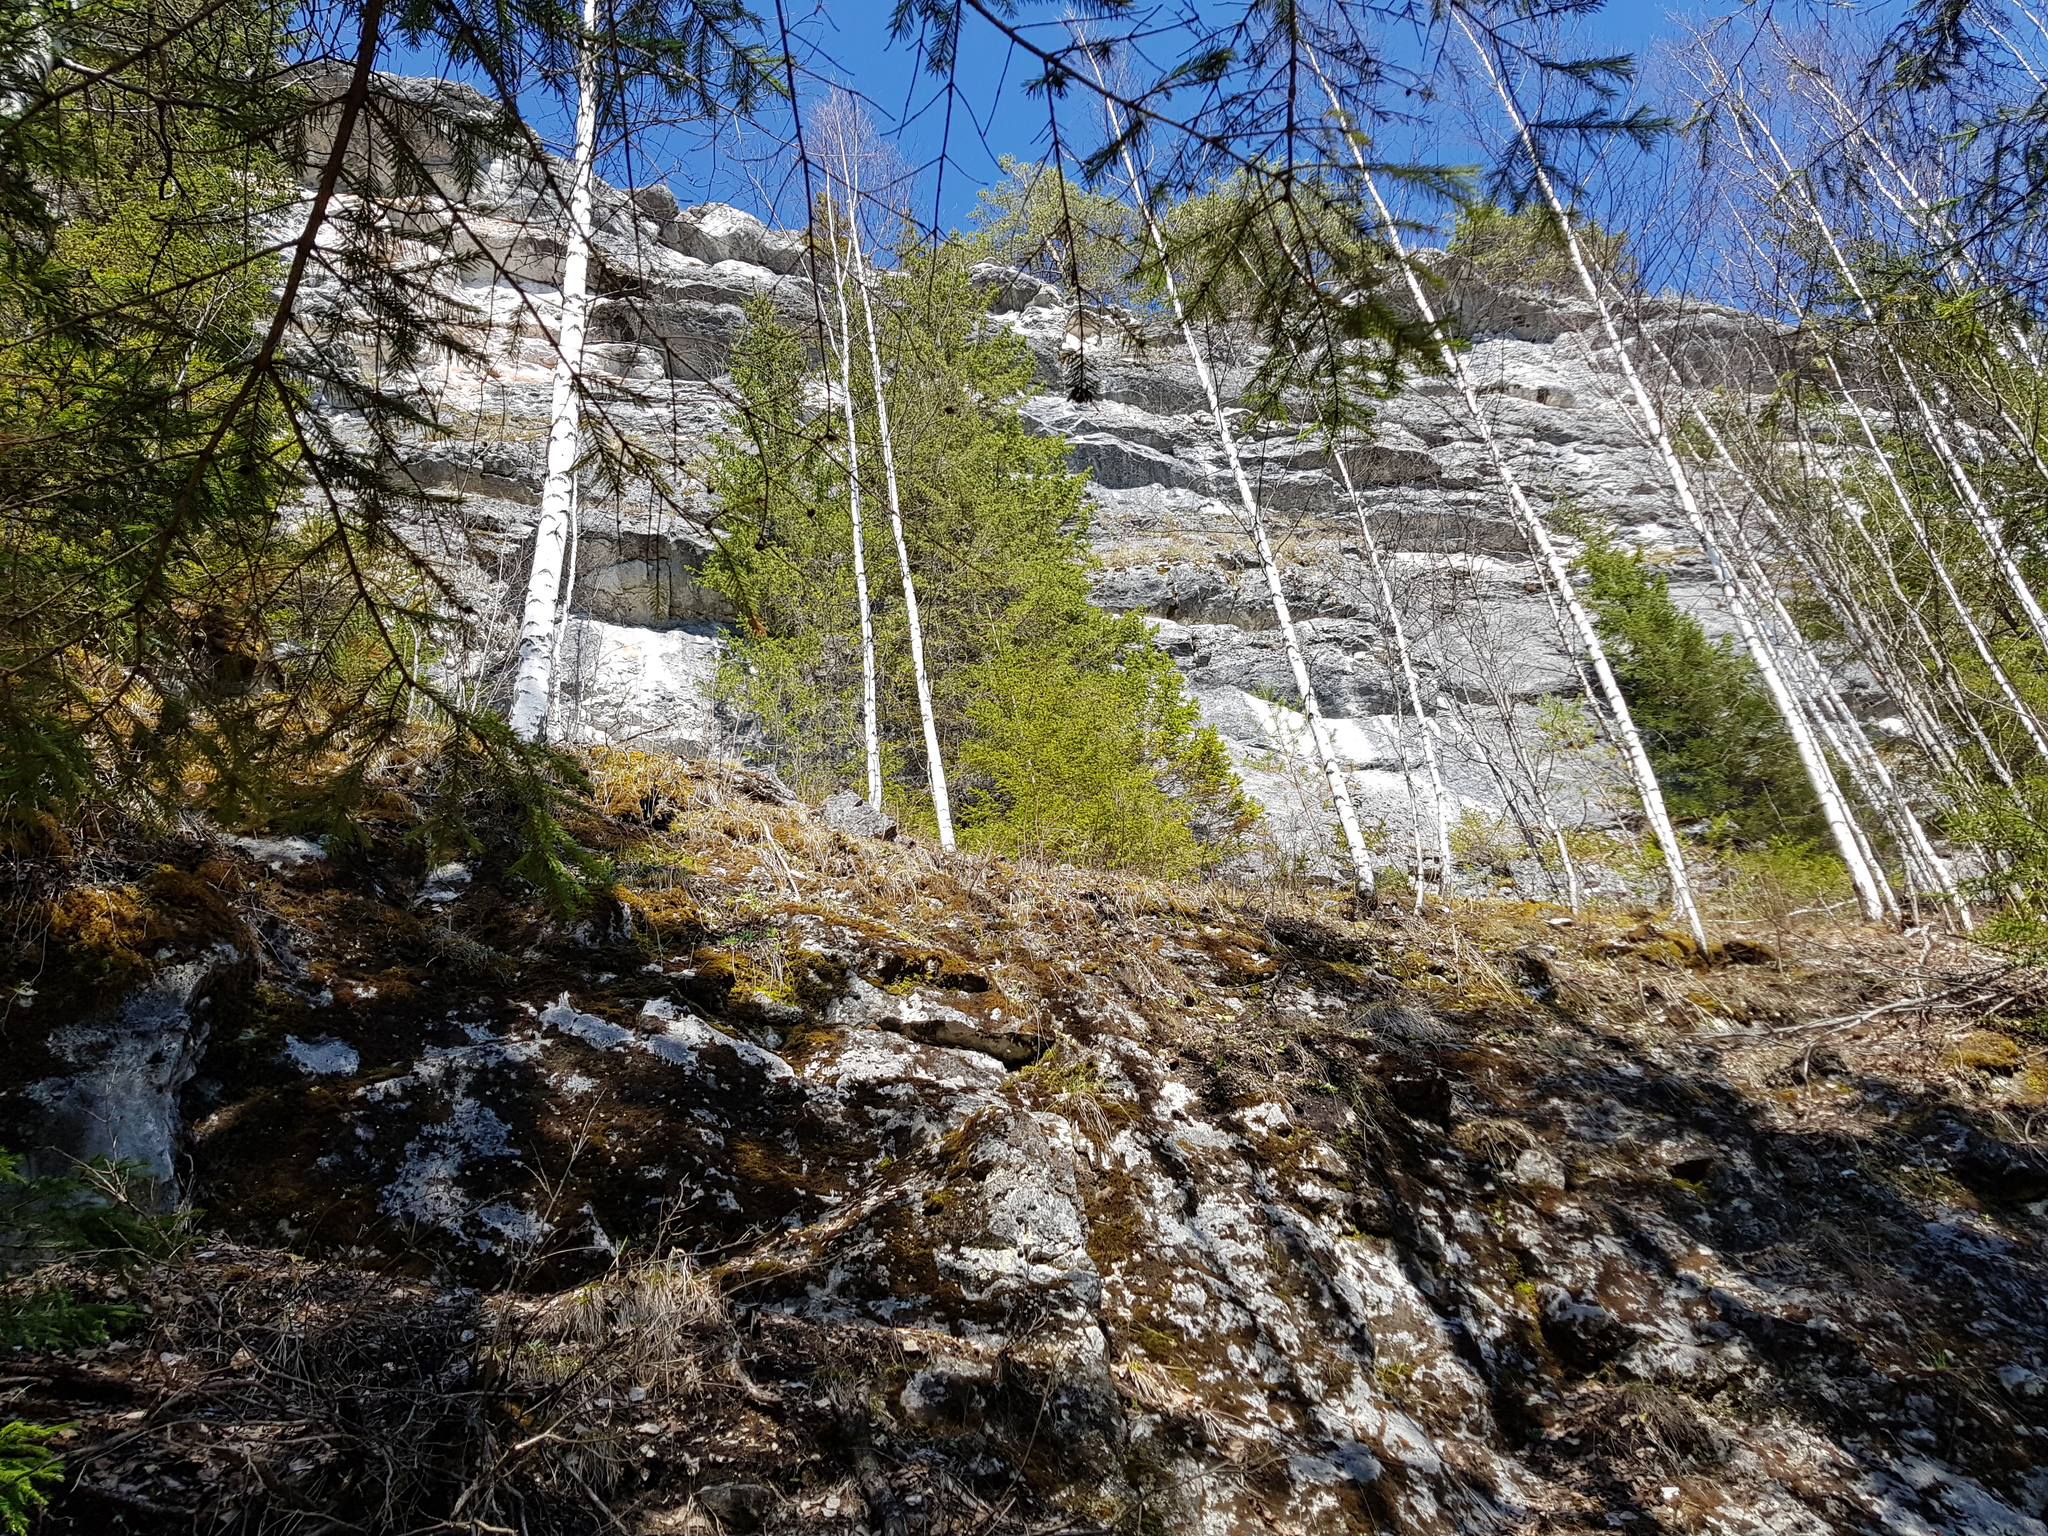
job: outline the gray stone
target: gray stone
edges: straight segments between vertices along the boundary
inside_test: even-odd
[[[726,1483],[700,1488],[696,1495],[699,1506],[729,1528],[741,1531],[756,1530],[763,1524],[778,1502],[775,1491],[760,1484]]]
[[[679,216],[680,208],[673,191],[663,183],[635,189],[631,195],[634,207],[660,230]]]
[[[896,821],[851,790],[841,790],[828,797],[822,807],[821,814],[826,826],[855,838],[896,839],[899,830]]]
[[[826,1016],[834,1023],[888,1030],[920,1043],[987,1055],[1008,1066],[1022,1066],[1039,1057],[1052,1043],[1051,1031],[1029,1018],[1023,1017],[999,998],[956,993],[943,994],[924,987],[899,995],[853,977],[845,994],[831,1005]]]
[[[244,960],[242,954],[225,943],[215,943],[198,957],[166,965],[106,1013],[56,1030],[46,1039],[49,1053],[77,1070],[26,1084],[11,1139],[25,1146],[32,1172],[66,1173],[74,1160],[102,1158],[132,1162],[159,1183],[167,1200],[174,1196],[177,1158],[185,1134],[178,1096],[197,1071],[210,1031],[205,1009],[208,991]]]
[[[970,277],[976,287],[988,293],[990,312],[996,314],[1012,313],[1036,307],[1045,308],[1064,303],[1064,295],[1057,285],[1021,269],[992,262],[976,263],[970,270]]]

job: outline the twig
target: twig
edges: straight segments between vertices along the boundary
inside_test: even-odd
[[[1757,1031],[1733,1030],[1687,1036],[1689,1040],[1753,1039],[1847,1028],[1890,1014],[1906,1012],[1964,1011],[1997,996],[1995,990],[1980,992],[1959,1002],[1948,1001],[1970,989],[2010,974],[2013,967],[1986,975],[1975,977],[1943,992],[1898,999],[1860,1012]]]

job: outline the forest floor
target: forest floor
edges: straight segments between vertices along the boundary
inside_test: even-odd
[[[1331,890],[1126,877],[850,835],[745,769],[618,756],[576,835],[614,861],[617,886],[574,921],[549,916],[486,845],[464,869],[422,869],[403,772],[354,850],[195,834],[16,861],[17,961],[36,1007],[10,1015],[0,1090],[24,1107],[65,1074],[90,1080],[75,1032],[179,965],[218,959],[179,1023],[194,1058],[172,1101],[190,1220],[155,1254],[67,1261],[9,1284],[140,1309],[111,1342],[0,1356],[5,1413],[60,1425],[69,1478],[43,1531],[991,1531],[1550,1530],[2039,1532],[2048,1426],[2048,998],[2042,978],[1956,936],[1805,919],[1718,923],[1708,952],[1648,913],[1497,900],[1366,914]]]

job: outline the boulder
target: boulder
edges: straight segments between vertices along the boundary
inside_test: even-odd
[[[209,993],[248,958],[229,943],[214,943],[196,956],[161,966],[146,981],[103,1012],[55,1029],[44,1039],[44,1049],[59,1070],[20,1089],[7,1142],[28,1152],[30,1170],[50,1174],[68,1172],[75,1161],[100,1158],[132,1163],[157,1184],[166,1203],[174,1202],[185,1131],[180,1096],[197,1071],[210,1037]]]
[[[851,790],[841,790],[828,797],[821,809],[822,819],[832,829],[854,837],[889,840],[899,835],[896,821]]]
[[[661,227],[661,243],[714,267],[727,262],[743,264],[783,276],[797,272],[805,261],[809,244],[802,231],[770,230],[759,218],[729,204],[713,203],[683,209]]]

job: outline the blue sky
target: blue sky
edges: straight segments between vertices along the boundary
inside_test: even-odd
[[[789,13],[793,28],[838,66],[840,77],[866,96],[878,116],[895,125],[891,135],[911,163],[930,167],[923,191],[926,207],[936,206],[942,224],[959,224],[973,207],[975,187],[996,176],[995,156],[1006,152],[1028,160],[1046,154],[1046,103],[1022,88],[1037,68],[984,25],[965,34],[957,77],[960,89],[947,125],[945,92],[931,75],[918,71],[909,46],[888,39],[885,0],[833,6],[813,0],[814,10]],[[1588,54],[1640,53],[1674,31],[1671,5],[1611,0],[1603,9],[1579,24],[1580,50]],[[944,185],[939,187],[936,162],[942,140],[950,145]],[[1026,17],[1058,15],[1052,6],[1018,8]],[[1213,16],[1228,15],[1230,7],[1204,2],[1201,9]]]
[[[920,67],[910,45],[890,40],[886,22],[893,0],[783,0],[790,29],[815,76],[831,76],[864,96],[879,127],[910,163],[923,169],[917,196],[925,217],[950,227],[966,221],[978,187],[994,177],[999,153],[1030,159],[1045,154],[1046,103],[1023,89],[1037,67],[970,16],[950,105],[940,82]],[[674,131],[648,140],[639,163],[630,171],[616,162],[604,168],[613,181],[667,179],[684,203],[716,199],[739,203],[767,216],[801,217],[802,190],[788,179],[787,161],[770,137],[724,136],[714,145]],[[1678,31],[1671,4],[1613,0],[1577,25],[1572,52],[1645,54]],[[1480,146],[1454,131],[1425,147],[1432,159],[1478,159]],[[562,114],[543,101],[532,101],[528,110],[547,132],[566,130]],[[431,56],[394,54],[387,67],[413,72],[438,72]],[[1680,12],[1713,14],[1739,8],[1741,0],[1722,0],[1710,6],[1682,6]],[[1060,15],[1052,5],[1020,5],[1026,19]],[[1231,6],[1218,0],[1195,0],[1210,17],[1228,15]],[[756,8],[773,23],[774,0],[756,0]],[[941,144],[948,146],[943,170],[938,162]]]

